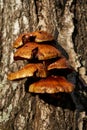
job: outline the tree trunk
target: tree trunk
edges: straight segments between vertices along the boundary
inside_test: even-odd
[[[87,104],[87,77],[86,73],[87,65],[87,40],[86,36],[87,24],[87,1],[85,0],[41,0],[17,0],[13,1],[7,0],[6,1],[0,0],[0,58],[0,130],[87,130],[87,120],[86,116]],[[74,68],[76,72],[68,77],[75,85],[75,91],[70,94],[60,94],[57,99],[54,98],[49,95],[43,94],[45,95],[31,94],[25,90],[27,79],[16,81],[7,81],[7,74],[9,71],[13,71],[17,70],[25,65],[27,61],[14,61],[13,56],[14,51],[13,47],[13,43],[20,33],[35,31],[38,30],[45,30],[53,35],[58,42],[61,47],[65,50],[69,57],[70,63]]]

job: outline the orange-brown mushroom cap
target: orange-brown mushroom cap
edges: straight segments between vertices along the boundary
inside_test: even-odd
[[[28,43],[26,44],[22,47],[17,50],[14,54],[14,59],[23,59],[21,58],[28,59],[32,59],[35,53],[36,51],[37,53],[37,47],[38,47],[37,43]]]
[[[15,41],[13,44],[13,47],[16,48],[17,48],[30,41],[31,43],[31,41],[35,42],[39,42],[50,41],[54,40],[54,38],[51,34],[46,32],[47,31],[36,31],[34,32],[24,33],[19,36]]]
[[[70,67],[69,63],[65,57],[62,57],[58,59],[52,63],[48,65],[47,70],[56,69],[63,69],[70,68]]]
[[[69,93],[73,91],[74,87],[74,85],[68,81],[67,80],[67,79],[61,76],[51,76],[45,79],[42,79],[34,83],[29,86],[29,92],[38,93],[47,93],[52,94],[53,93],[64,92]]]
[[[61,52],[57,49],[51,45],[40,44],[32,42],[26,44],[25,45],[17,50],[14,55],[14,59],[22,59],[22,58],[26,59],[30,59],[37,58],[39,60],[45,60],[57,57],[60,57],[61,56]]]
[[[16,72],[8,74],[7,78],[10,80],[14,80],[22,78],[34,76],[35,73],[35,76],[40,77],[46,77],[46,73],[45,68],[42,63],[34,63],[36,64],[31,63],[27,65],[23,67],[23,68]]]
[[[35,31],[37,32],[32,32],[31,35],[34,36],[35,36],[35,42],[39,42],[50,41],[54,40],[54,37],[49,33],[45,31]]]
[[[30,33],[22,33],[24,34],[20,34],[18,38],[14,41],[13,46],[15,48],[17,48],[23,45],[22,37],[25,36],[29,37],[30,35]]]

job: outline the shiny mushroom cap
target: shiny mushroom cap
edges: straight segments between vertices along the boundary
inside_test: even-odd
[[[27,77],[31,77],[35,75],[37,77],[46,77],[46,73],[44,65],[41,63],[34,63],[36,64],[31,63],[27,65],[23,67],[23,68],[16,72],[8,74],[8,77],[6,77],[10,80],[14,80]]]
[[[23,45],[28,42],[41,42],[50,41],[54,40],[54,38],[51,34],[46,32],[47,31],[36,31],[34,32],[26,33],[22,34],[17,38],[13,44],[13,47],[16,48],[17,48]]]
[[[30,59],[37,58],[39,60],[45,60],[57,57],[60,57],[61,56],[61,52],[57,49],[51,45],[40,44],[32,42],[26,44],[25,45],[17,50],[14,55],[14,59],[24,59],[22,58],[26,59]]]
[[[47,93],[51,94],[60,92],[64,92],[69,93],[73,91],[74,87],[74,85],[68,81],[66,80],[67,79],[61,76],[51,76],[45,79],[42,79],[34,83],[29,86],[29,92],[36,93]]]

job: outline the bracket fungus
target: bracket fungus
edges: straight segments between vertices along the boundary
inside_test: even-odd
[[[37,58],[39,60],[45,60],[57,57],[60,57],[61,55],[60,51],[51,45],[41,44],[39,44],[34,42],[31,42],[27,43],[22,47],[17,50],[14,55],[14,58],[17,59],[24,59],[22,58],[26,59],[30,59]]]
[[[19,71],[12,73],[8,74],[8,79],[11,80],[15,80],[27,77],[31,77],[35,78],[35,79],[39,77],[39,80],[35,82],[35,81],[29,85],[29,92],[36,93],[47,93],[51,94],[55,93],[64,92],[69,93],[73,91],[74,89],[74,84],[70,82],[67,80],[67,76],[64,75],[64,72],[67,68],[68,72],[70,70],[73,70],[69,64],[68,60],[64,57],[60,51],[54,45],[53,47],[54,41],[54,37],[50,34],[44,31],[35,31],[37,32],[25,33],[20,35],[15,41],[13,45],[13,47],[17,48],[17,50],[14,54],[14,59],[16,60],[20,60],[25,59],[29,61],[29,63],[21,69]],[[60,70],[63,70],[62,76],[58,73],[54,73],[54,69],[57,72]],[[51,74],[50,70],[53,70]],[[53,44],[49,44],[52,43],[53,41]],[[71,74],[72,71],[70,71]]]
[[[54,39],[54,37],[50,34],[45,31],[34,31],[36,32],[24,33],[22,34],[14,41],[13,46],[15,48],[17,48],[27,43],[28,42],[32,42],[30,41],[35,42],[41,43],[47,41],[53,41]]]
[[[69,68],[70,67],[68,62],[65,57],[62,57],[58,59],[52,63],[48,65],[48,70],[54,69],[58,68],[56,69],[62,69]]]
[[[46,73],[44,65],[41,63],[31,63],[27,65],[23,67],[23,68],[16,72],[9,74],[8,75],[8,79],[11,80],[15,80],[21,78],[30,77],[34,76],[41,77],[46,77]]]
[[[74,85],[65,79],[64,77],[60,76],[52,76],[48,77],[44,79],[42,79],[30,85],[29,90],[30,92],[39,93],[48,93],[53,94],[51,93],[65,92],[67,93],[68,91],[68,93],[73,91]]]

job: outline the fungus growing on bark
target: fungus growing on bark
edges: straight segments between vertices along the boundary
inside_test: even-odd
[[[41,63],[31,63],[27,65],[23,67],[23,68],[16,72],[8,74],[8,79],[10,80],[14,80],[22,78],[35,76],[38,77],[46,77],[46,73],[44,65]]]
[[[53,47],[54,41],[54,39],[52,35],[44,31],[35,31],[37,32],[26,33],[22,34],[18,37],[14,43],[14,47],[18,48],[14,55],[14,59],[16,60],[20,60],[24,59],[29,60],[29,63],[21,69],[19,71],[12,73],[8,74],[8,79],[10,80],[14,80],[27,77],[32,77],[36,79],[39,77],[39,81],[35,81],[31,84],[29,86],[29,92],[38,93],[48,93],[50,94],[62,92],[70,93],[71,92],[74,90],[74,85],[70,82],[68,81],[66,75],[65,77],[64,73],[66,69],[69,71],[69,69],[72,70],[67,60],[58,49],[54,46]],[[60,73],[56,73],[60,70],[63,70],[62,77]],[[55,74],[54,70],[57,70]],[[71,73],[71,72],[72,71],[68,72]],[[47,43],[45,42],[48,41]],[[53,44],[52,43],[53,41]],[[50,71],[51,70],[53,71]]]
[[[44,79],[42,79],[34,83],[29,86],[29,92],[38,93],[48,93],[52,94],[53,93],[64,92],[68,93],[73,91],[74,87],[74,85],[68,81],[66,80],[67,79],[61,76],[51,76],[49,77],[48,77]]]
[[[41,42],[50,41],[54,40],[54,37],[50,34],[45,31],[35,31],[37,32],[24,33],[19,36],[15,41],[13,44],[13,47],[16,48],[17,48],[23,45],[28,42],[36,42],[40,43]]]
[[[63,69],[70,68],[69,63],[65,57],[62,57],[58,59],[57,60],[50,64],[49,64],[47,69],[49,70],[54,69]]]
[[[24,46],[20,48],[15,52],[14,57],[16,59],[24,59],[22,58],[26,59],[30,59],[37,58],[39,60],[45,60],[57,57],[60,57],[61,56],[61,52],[57,49],[51,45],[41,44],[39,44],[34,42],[30,42],[24,45]]]
[[[34,36],[35,38],[35,42],[41,42],[50,41],[54,40],[54,37],[50,34],[45,31],[35,31],[37,32],[32,32],[30,36]]]

